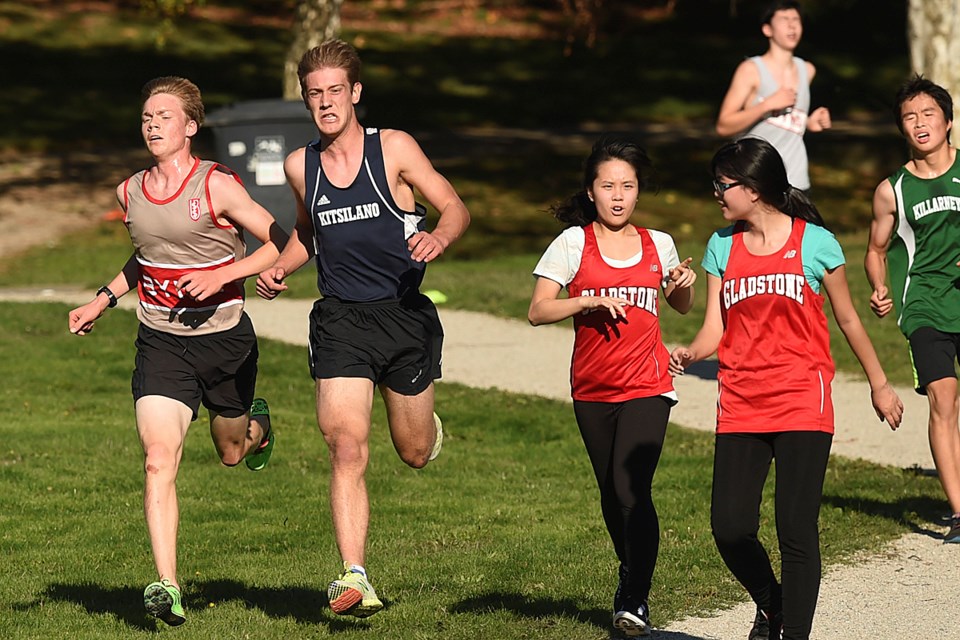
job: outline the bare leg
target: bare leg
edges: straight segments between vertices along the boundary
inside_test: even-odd
[[[362,378],[317,379],[317,412],[319,426],[329,449],[331,464],[330,501],[336,541],[342,560],[347,563],[363,566],[365,562],[365,545],[369,522],[369,503],[364,476],[369,456],[368,444],[373,396],[373,381]]]
[[[943,378],[930,383],[926,387],[930,407],[929,426],[929,439],[932,455],[938,472],[939,478],[953,513],[960,513],[960,430],[958,426],[958,399],[957,394],[958,384],[956,378]]]
[[[239,464],[246,455],[258,447],[269,426],[269,416],[261,416],[251,419],[248,413],[231,419],[210,410],[210,429],[212,439],[222,463],[229,467]]]
[[[167,578],[178,587],[176,547],[179,516],[176,488],[176,479],[182,452],[184,439],[192,417],[191,409],[178,401],[160,396],[146,396],[136,402],[136,415],[138,431],[145,456],[144,512],[157,572],[161,580]]]
[[[396,451],[404,462],[413,468],[423,468],[427,463],[437,434],[434,419],[434,386],[431,382],[429,387],[416,396],[404,396],[381,385],[380,390],[386,406],[391,435]]]

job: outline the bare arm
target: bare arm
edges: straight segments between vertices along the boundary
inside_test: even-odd
[[[845,275],[845,269],[842,265],[826,272],[823,279],[823,286],[830,299],[836,321],[867,376],[871,390],[871,401],[880,420],[885,420],[894,431],[902,421],[903,405],[896,393],[889,384],[872,344],[853,305]]]
[[[887,274],[887,252],[892,238],[896,220],[896,207],[893,189],[888,181],[884,179],[875,190],[873,201],[873,218],[871,222],[869,240],[864,265],[868,281],[873,290],[870,300],[871,310],[879,317],[885,317],[894,307],[886,284]]]
[[[287,234],[282,230],[268,211],[252,199],[244,187],[230,175],[215,171],[210,177],[209,184],[210,197],[218,220],[221,224],[228,223],[239,227],[256,237],[262,244],[257,250],[242,259],[213,270],[193,271],[182,276],[177,283],[180,290],[201,301],[219,292],[228,284],[259,273],[274,263],[287,239]]]
[[[703,324],[694,339],[688,347],[676,347],[671,354],[670,368],[671,374],[678,375],[683,373],[684,368],[690,364],[705,359],[717,351],[724,330],[720,304],[721,282],[720,277],[707,273],[707,297],[705,314]]]
[[[771,111],[779,111],[794,105],[796,101],[796,90],[782,87],[759,103],[752,104],[759,86],[759,73],[755,64],[748,59],[740,64],[735,72],[729,88],[722,102],[716,124],[716,130],[719,135],[726,137],[734,136],[745,131],[766,117]]]
[[[807,130],[811,132],[820,132],[832,128],[832,122],[830,113],[827,107],[818,107],[809,114],[807,121]],[[805,62],[808,82],[812,84],[812,82],[816,74],[816,68],[811,62]]]
[[[597,309],[607,309],[612,318],[626,317],[626,307],[630,302],[620,298],[593,296],[581,296],[570,298],[559,298],[562,285],[548,278],[538,277],[528,312],[528,319],[531,325],[551,324],[564,320],[584,311],[589,311]]]
[[[686,314],[693,306],[694,294],[694,283],[697,278],[696,272],[689,267],[693,257],[689,257],[668,273],[670,281],[663,293],[669,305],[675,310],[682,314]]]
[[[300,148],[289,154],[284,163],[284,169],[288,184],[293,191],[297,214],[296,224],[284,248],[274,263],[262,271],[257,282],[257,294],[266,299],[272,299],[288,288],[283,281],[286,276],[293,273],[307,262],[314,255],[313,236],[313,225],[305,204],[305,185],[304,164],[305,148]]]
[[[451,184],[435,169],[418,144],[408,133],[395,130],[385,130],[381,137],[384,150],[385,161],[396,167],[399,179],[417,190],[440,213],[440,218],[433,231],[416,233],[408,239],[408,246],[415,261],[429,262],[437,258],[454,242],[462,236],[471,221],[469,212]]]
[[[110,304],[110,298],[104,293],[98,293],[91,301],[70,311],[68,315],[68,326],[71,333],[79,336],[83,336],[92,331],[96,320],[101,316]],[[135,254],[132,254],[122,269],[106,286],[118,299],[136,286],[138,275],[138,267]]]

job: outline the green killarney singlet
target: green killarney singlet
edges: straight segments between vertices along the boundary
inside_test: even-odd
[[[942,176],[930,179],[919,178],[902,167],[889,178],[895,194],[897,219],[893,238],[888,251],[888,261],[893,300],[901,332],[908,337],[918,328],[926,326],[948,333],[960,333],[960,267],[955,266],[960,259],[960,153],[953,164]]]

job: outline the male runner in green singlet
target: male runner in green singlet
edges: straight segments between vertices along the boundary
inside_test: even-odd
[[[954,106],[947,90],[918,75],[902,87],[897,96],[894,113],[899,130],[907,140],[912,158],[876,188],[873,203],[874,215],[864,267],[873,290],[870,303],[875,315],[882,317],[894,310],[901,330],[909,340],[917,391],[929,398],[929,440],[933,459],[952,512],[951,527],[943,541],[960,543],[960,437],[955,363],[960,349],[960,174],[957,151],[949,142]],[[889,271],[890,289],[885,283]]]

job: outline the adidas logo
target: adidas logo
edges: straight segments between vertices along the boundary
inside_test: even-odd
[[[316,204],[319,206],[326,205],[330,204],[330,201],[328,197],[324,194],[322,194],[318,200]]]

